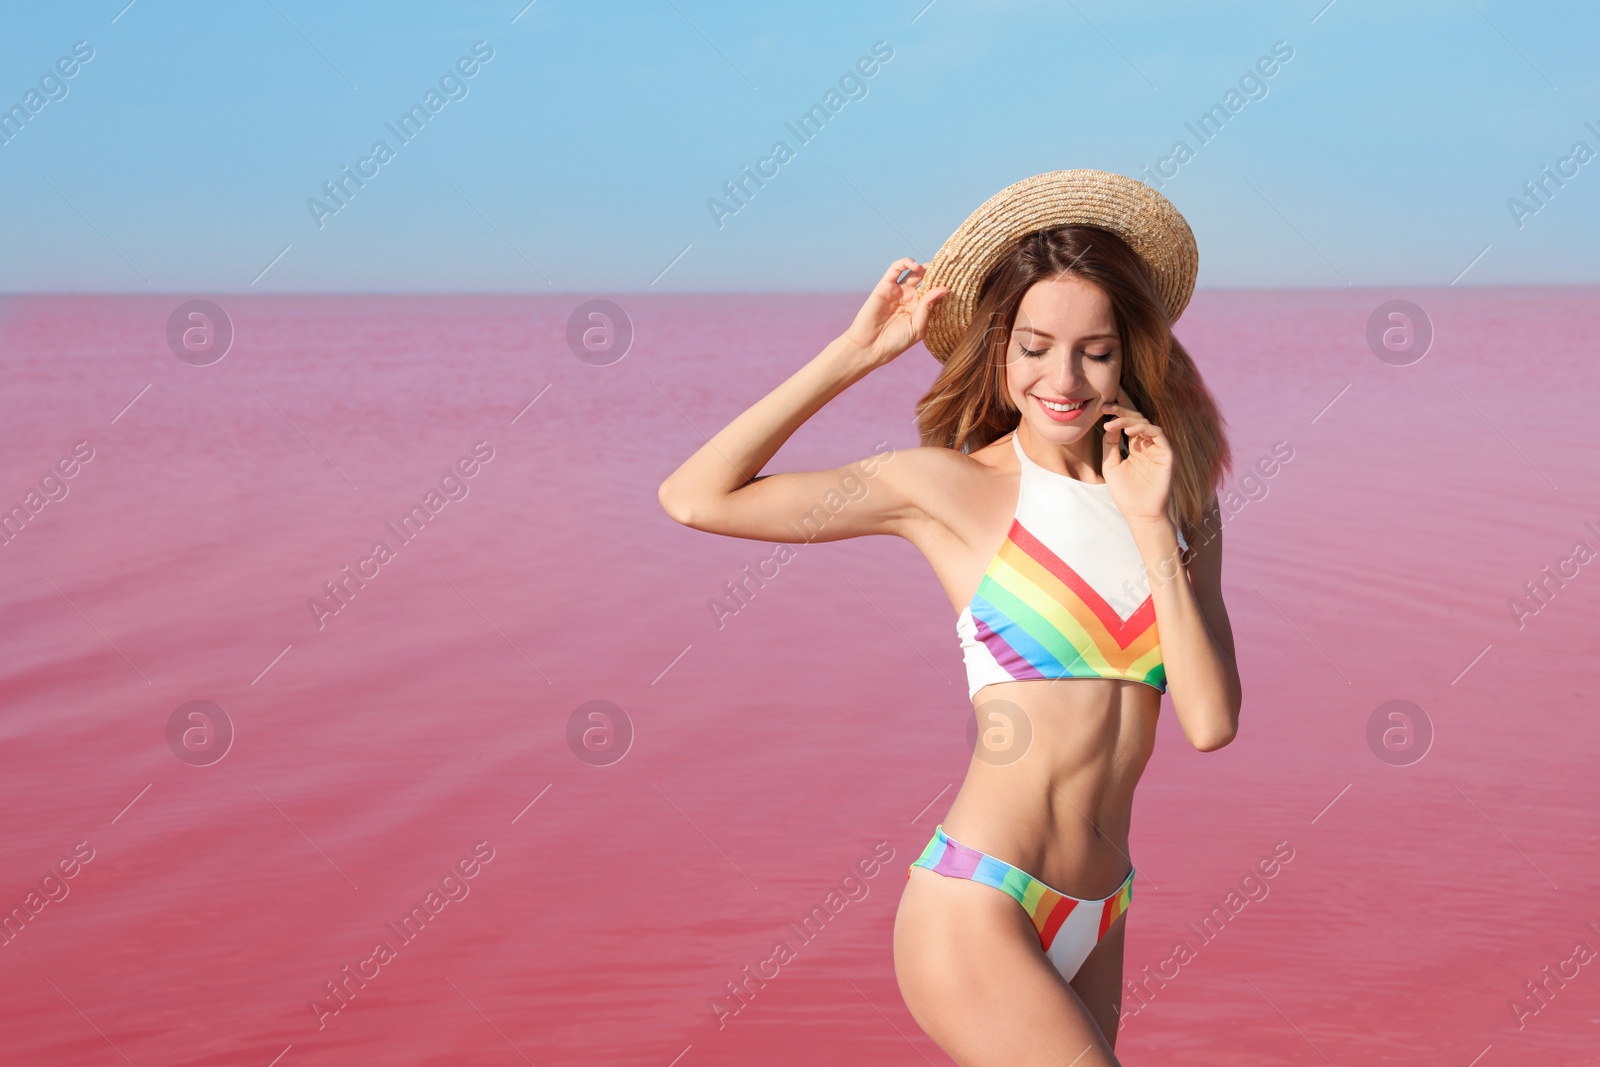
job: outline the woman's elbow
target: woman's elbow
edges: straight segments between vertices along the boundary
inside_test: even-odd
[[[1193,747],[1199,751],[1206,752],[1214,751],[1231,743],[1236,738],[1238,721],[1238,706],[1219,708],[1215,712],[1198,717],[1201,723],[1185,730],[1185,734]]]
[[[674,490],[670,478],[658,488],[658,501],[667,515],[677,522],[685,526],[694,527],[694,513],[687,500]]]
[[[1215,751],[1229,744],[1235,738],[1237,730],[1236,726],[1225,725],[1198,735],[1190,735],[1189,739],[1194,748],[1202,752],[1208,752]]]

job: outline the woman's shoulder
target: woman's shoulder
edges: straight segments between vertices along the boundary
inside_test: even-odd
[[[1018,464],[1006,437],[996,442],[969,452],[938,446],[920,446],[896,451],[891,461],[879,465],[879,476],[888,478],[894,495],[908,503],[922,521],[908,526],[908,537],[919,545],[940,543],[942,538],[951,534],[967,545],[982,542],[991,535],[996,516],[1008,510],[1014,500]]]
[[[991,478],[997,474],[1015,473],[1018,465],[1009,443],[1009,435],[970,452],[934,445],[897,449],[880,458],[880,469],[885,470],[899,463],[898,473],[903,478],[928,481],[934,484],[944,484]]]
[[[904,536],[933,561],[936,570],[957,546],[961,553],[994,542],[996,525],[1009,516],[1016,497],[1018,465],[1007,437],[967,453],[936,445],[924,445],[895,452],[893,460],[879,467],[881,477],[891,470],[891,492],[909,506],[915,519],[904,526]]]

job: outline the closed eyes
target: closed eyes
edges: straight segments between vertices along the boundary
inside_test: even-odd
[[[1022,355],[1036,358],[1042,356],[1048,352],[1048,348],[1039,350],[1032,350],[1022,345],[1019,341],[1019,349]],[[1087,354],[1089,358],[1097,362],[1107,362],[1114,358],[1115,354],[1114,352],[1099,354]]]

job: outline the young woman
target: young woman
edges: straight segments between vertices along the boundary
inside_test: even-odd
[[[890,533],[907,539],[924,553],[954,608],[980,734],[964,783],[926,849],[910,869],[893,930],[896,974],[908,1008],[925,1031],[961,1065],[1115,1064],[1125,922],[1133,880],[1128,838],[1134,790],[1153,748],[1161,694],[1166,691],[1187,740],[1207,752],[1234,738],[1241,700],[1231,629],[1220,591],[1221,538],[1215,491],[1232,460],[1216,405],[1171,327],[1191,295],[1198,258],[1190,228],[1168,201],[1139,182],[1095,170],[1041,174],[1005,189],[973,213],[927,266],[905,258],[890,266],[844,335],[714,436],[661,485],[659,499],[672,518],[697,530],[785,542],[850,468],[756,476],[797,427],[848,386],[921,340],[945,367],[917,409],[923,445],[877,464],[867,492],[832,516],[816,540]]]

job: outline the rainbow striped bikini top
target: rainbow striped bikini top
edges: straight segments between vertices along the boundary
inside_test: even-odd
[[[1105,483],[1089,483],[1045,469],[1027,457],[1014,432],[1011,439],[1021,467],[1017,508],[1006,538],[956,621],[969,681],[969,698],[985,685],[1013,679],[1103,678],[1139,681],[1166,692],[1166,678],[1145,568],[1130,529]],[[1188,545],[1179,533],[1180,548]]]

